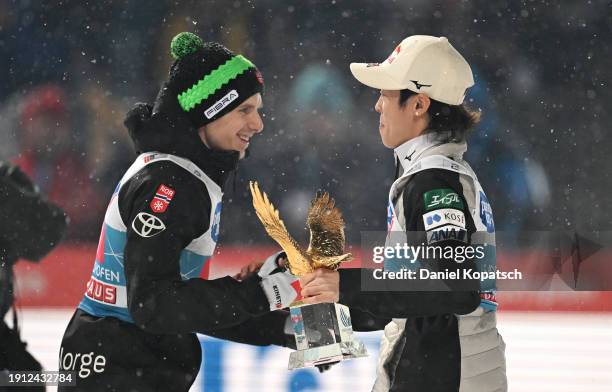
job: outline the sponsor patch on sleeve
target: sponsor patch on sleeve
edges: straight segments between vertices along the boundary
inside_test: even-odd
[[[444,225],[451,224],[465,229],[466,225],[464,212],[456,209],[447,208],[427,212],[423,215],[424,227],[426,231]]]
[[[467,242],[467,232],[465,229],[452,225],[445,225],[440,227],[427,231],[427,243],[430,245],[440,241],[454,240],[456,241]]]
[[[134,219],[132,222],[132,229],[140,236],[144,238],[149,238],[154,236],[160,233],[166,229],[165,224],[156,216],[149,214],[145,212],[140,212]]]
[[[175,194],[175,190],[163,184],[161,184],[158,188],[154,197],[150,202],[150,206],[151,210],[155,213],[161,213],[165,212]]]
[[[423,194],[424,205],[425,211],[429,211],[444,208],[453,208],[463,210],[464,206],[463,202],[460,197],[455,190],[448,188],[442,188],[440,189],[435,189],[427,192]]]
[[[482,223],[486,226],[487,232],[492,233],[495,231],[495,227],[493,219],[493,214],[491,206],[485,194],[481,190],[479,193],[480,198],[479,213]]]

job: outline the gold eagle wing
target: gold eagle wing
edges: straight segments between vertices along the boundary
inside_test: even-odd
[[[305,274],[313,271],[309,258],[296,241],[291,237],[279,215],[279,213],[270,202],[266,193],[260,191],[257,181],[249,184],[252,196],[254,208],[259,219],[262,223],[266,231],[281,247],[286,253],[291,273],[297,276],[301,276]]]
[[[352,258],[350,254],[344,254],[345,242],[344,228],[345,226],[341,212],[335,205],[335,200],[326,192],[318,195],[312,202],[308,214],[307,221],[307,225],[310,231],[310,243],[307,252],[312,258],[314,268],[318,268],[325,267],[331,269],[337,269],[342,261],[348,261]]]

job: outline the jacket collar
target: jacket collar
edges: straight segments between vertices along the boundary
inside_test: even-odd
[[[394,149],[394,155],[401,165],[404,172],[417,161],[425,156],[438,154],[447,156],[452,158],[461,159],[467,148],[466,142],[454,143],[456,142],[449,142],[447,137],[438,133],[425,133],[402,144]]]
[[[234,151],[220,151],[209,149],[201,140],[196,130],[187,123],[174,119],[170,119],[158,113],[153,113],[151,105],[137,104],[127,115],[124,122],[134,143],[135,149],[138,154],[145,152],[154,151],[171,154],[190,160],[195,164],[210,178],[222,188],[230,173],[236,170],[239,159],[239,153]]]

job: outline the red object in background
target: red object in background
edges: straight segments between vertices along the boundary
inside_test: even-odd
[[[21,114],[21,122],[26,122],[30,119],[42,113],[52,113],[63,118],[67,117],[66,98],[64,91],[58,86],[50,84],[40,86],[32,91],[26,98],[23,103]]]
[[[86,245],[62,245],[55,249],[41,263],[32,263],[25,261],[18,262],[15,267],[16,283],[16,297],[18,306],[42,307],[76,307],[87,289],[97,248],[95,243]],[[514,291],[498,291],[497,296],[501,311],[567,311],[612,312],[612,291],[548,291],[536,292]],[[249,247],[227,246],[220,247],[202,275],[216,278],[237,273],[242,266],[256,260],[263,260],[278,249],[274,247]],[[512,265],[514,258],[524,258],[525,255],[508,255],[498,254],[499,264]],[[356,260],[344,264],[344,268],[355,268],[361,266],[359,261],[361,253],[358,249],[348,249],[355,256]]]
[[[19,154],[12,159],[13,163],[19,166],[40,189],[42,194],[62,208],[71,220],[68,230],[68,238],[92,238],[95,233],[89,229],[97,226],[101,220],[105,196],[98,191],[95,181],[91,178],[93,171],[84,154],[75,151],[72,138],[77,125],[72,117],[68,107],[64,90],[59,85],[47,84],[33,88],[23,99],[17,136]]]
[[[63,209],[71,220],[68,237],[82,238],[84,234],[83,230],[92,227],[94,221],[96,226],[101,219],[100,214],[103,204],[101,196],[94,186],[94,182],[89,177],[89,172],[83,161],[82,157],[68,151],[55,158],[52,162],[45,162],[37,157],[32,151],[21,153],[19,157],[13,160],[13,163],[19,166],[38,185],[49,200],[55,203]],[[52,167],[49,175],[44,174]],[[44,177],[44,182],[40,177]]]
[[[16,301],[18,306],[43,307],[76,307],[87,289],[87,283],[90,279],[98,246],[94,243],[85,245],[60,245],[38,264],[22,260],[15,265],[16,287]],[[256,260],[265,260],[271,253],[276,252],[276,248],[266,247],[222,247],[202,271],[201,276],[212,278],[235,274],[244,265]]]

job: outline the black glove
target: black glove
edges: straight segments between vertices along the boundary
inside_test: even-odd
[[[40,193],[38,189],[22,171],[16,166],[2,162],[0,166],[0,197],[2,201],[0,205],[0,244],[6,244],[16,256],[25,258],[36,262],[58,244],[66,231],[67,223],[67,218],[64,212],[59,207],[45,199]]]

